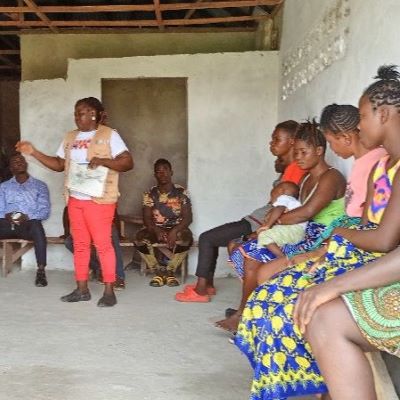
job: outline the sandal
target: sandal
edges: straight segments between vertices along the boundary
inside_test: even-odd
[[[150,286],[155,287],[161,287],[165,285],[165,282],[164,277],[157,275],[153,277],[149,283]]]
[[[197,294],[194,290],[187,289],[187,290],[183,292],[179,292],[175,294],[175,300],[179,301],[180,302],[194,302],[205,303],[210,302],[210,296],[208,295],[201,295]]]
[[[170,287],[172,287],[179,286],[180,284],[180,283],[175,276],[168,276],[166,279],[166,285]]]
[[[207,287],[206,292],[207,290],[207,295],[212,296],[216,295],[216,288],[214,287]],[[194,290],[196,286],[196,284],[187,284],[184,289],[184,291],[190,290]]]

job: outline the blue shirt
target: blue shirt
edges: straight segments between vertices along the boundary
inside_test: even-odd
[[[50,206],[49,191],[47,185],[43,182],[30,176],[27,181],[21,184],[16,181],[15,177],[0,184],[0,218],[5,218],[5,214],[12,212],[21,212],[28,215],[29,219],[44,220],[48,218],[50,213]]]

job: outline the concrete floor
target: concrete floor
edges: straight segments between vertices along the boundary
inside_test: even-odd
[[[12,272],[7,278],[0,279],[0,313],[1,317],[0,364],[0,400],[99,400],[103,399],[158,400],[248,400],[251,371],[246,359],[228,341],[227,335],[213,327],[209,321],[210,317],[221,316],[225,308],[236,304],[239,294],[239,282],[234,279],[218,279],[217,284],[218,294],[210,304],[181,304],[173,300],[174,288],[152,288],[148,286],[148,278],[142,277],[135,271],[128,271],[126,290],[118,293],[118,305],[111,309],[100,309],[95,305],[102,292],[102,285],[91,283],[92,302],[68,304],[59,301],[60,296],[69,292],[74,286],[71,272],[54,270],[48,272],[49,286],[45,288],[36,288],[33,284],[34,270]]]

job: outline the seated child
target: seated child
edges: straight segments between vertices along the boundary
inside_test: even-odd
[[[297,199],[299,195],[299,186],[291,182],[286,181],[278,184],[271,190],[270,197],[270,204],[272,204],[272,208],[265,217],[264,223],[257,231],[258,247],[265,247],[277,257],[281,258],[285,256],[279,248],[286,244],[297,243],[303,239],[305,234],[306,222],[289,225],[284,225],[276,224],[283,213],[290,211],[301,206],[301,202]]]

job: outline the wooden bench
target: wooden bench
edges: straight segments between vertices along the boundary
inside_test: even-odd
[[[12,271],[12,267],[14,263],[20,259],[26,252],[33,248],[33,242],[28,240],[20,239],[4,239],[0,241],[2,245],[1,252],[2,263],[1,268],[1,276],[5,277]],[[47,244],[64,244],[64,239],[57,237],[47,237]]]
[[[373,372],[376,391],[378,400],[400,400],[397,394],[393,383],[381,354],[382,353],[377,352],[375,353],[367,353],[367,357],[371,365]]]

